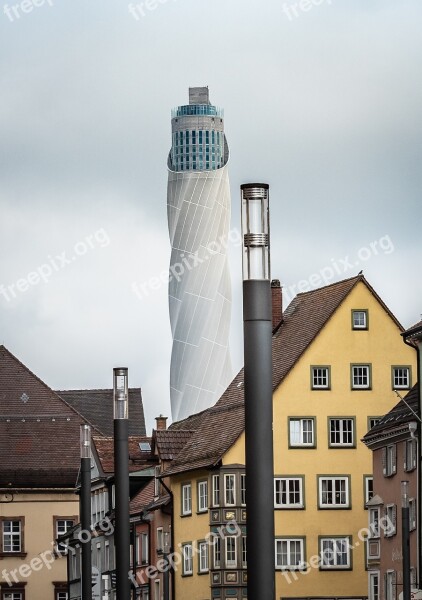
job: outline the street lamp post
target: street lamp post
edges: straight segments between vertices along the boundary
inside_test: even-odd
[[[163,558],[165,563],[163,577],[163,600],[170,600],[170,565],[169,561],[170,545],[169,538],[170,536],[168,532],[164,532],[164,539]]]
[[[403,581],[403,600],[411,600],[411,589],[410,566],[410,543],[409,520],[409,493],[408,489],[409,485],[409,481],[401,481],[402,493],[402,551],[403,557],[402,561]]]
[[[265,184],[243,184],[241,188],[243,251],[243,308],[244,330],[244,378],[245,412],[246,490],[248,555],[247,560],[248,600],[274,600],[275,594],[274,537],[273,475],[273,437],[272,426],[273,418],[272,395],[272,308],[271,304],[269,234],[269,186]]]
[[[82,424],[80,428],[81,487],[80,494],[80,513],[82,549],[81,582],[82,600],[92,600],[92,570],[91,547],[91,430],[90,426],[86,424]]]
[[[114,368],[113,373],[114,392],[113,396],[114,408],[114,453],[115,475],[115,535],[116,557],[116,597],[120,600],[130,600],[130,581],[129,577],[130,565],[130,526],[129,503],[129,474],[128,461],[129,457],[128,440],[128,368]]]

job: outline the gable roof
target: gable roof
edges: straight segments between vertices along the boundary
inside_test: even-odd
[[[403,328],[385,304],[362,275],[354,277],[321,288],[297,295],[284,312],[283,321],[272,337],[273,357],[273,390],[277,388],[284,378],[288,374],[355,286],[360,282],[364,283],[370,292],[374,296],[402,332]],[[169,468],[160,476],[165,476],[217,465],[225,453],[235,442],[244,431],[244,403],[243,368],[237,375],[215,405],[190,419],[195,423],[195,417],[199,420],[199,426],[178,456],[173,461]],[[176,422],[172,427],[178,427]]]
[[[159,458],[164,461],[171,461],[177,456],[186,444],[195,431],[188,430],[174,430],[168,429],[166,430],[155,430],[153,434],[153,440],[159,455]]]
[[[80,464],[80,425],[85,422],[82,416],[62,399],[3,346],[0,347],[0,485],[11,488],[18,487],[74,487]]]
[[[113,389],[95,389],[93,390],[64,390],[56,391],[57,394],[82,415],[91,423],[105,436],[113,436]],[[141,388],[129,388],[129,436],[145,436],[146,432],[143,406],[141,392]]]
[[[139,445],[142,442],[150,442],[151,439],[144,436],[130,436],[128,440],[129,454],[129,472],[133,472],[140,471],[151,466],[151,453],[146,454],[141,452]],[[105,437],[93,436],[92,440],[93,440],[98,457],[104,474],[109,475],[114,474],[114,437]]]

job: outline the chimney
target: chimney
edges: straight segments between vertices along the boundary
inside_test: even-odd
[[[167,423],[166,425],[167,419],[167,418],[160,414],[161,415],[155,418],[156,422],[156,430],[166,430],[167,428]]]
[[[275,279],[271,281],[272,308],[272,326],[274,331],[280,326],[283,321],[283,316],[282,293],[282,288],[279,280]]]

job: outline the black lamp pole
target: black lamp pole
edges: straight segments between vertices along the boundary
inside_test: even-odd
[[[82,546],[82,554],[81,577],[82,600],[92,600],[92,569],[91,546],[91,429],[89,425],[83,424],[80,429],[81,471],[80,510],[81,531],[84,532],[81,536]]]
[[[247,517],[247,560],[248,600],[275,600],[274,520],[273,489],[273,434],[272,427],[273,417],[272,394],[272,314],[270,281],[269,226],[269,186],[265,184],[243,184],[241,188],[243,248],[243,308],[244,330],[244,383],[245,405],[246,493]]]
[[[408,491],[409,481],[401,481],[402,489],[402,552],[403,558],[402,562],[403,580],[403,600],[411,600],[411,588],[410,567],[411,569],[410,560],[410,538],[409,515],[409,493]]]
[[[128,368],[115,368],[113,372],[114,376],[114,448],[115,478],[115,535],[116,557],[116,597],[120,600],[130,600],[130,592],[131,588],[129,576],[130,566],[130,526],[129,503],[129,474],[128,461],[129,457],[128,440]]]

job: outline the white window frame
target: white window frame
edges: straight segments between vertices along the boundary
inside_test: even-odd
[[[302,570],[305,562],[304,547],[304,537],[299,537],[295,538],[275,538],[275,568],[278,570]],[[292,557],[292,548],[293,544],[299,544],[300,560],[298,564],[293,564]],[[287,557],[287,561],[284,565],[281,559],[284,553]],[[283,553],[283,545],[287,549]]]
[[[355,447],[355,420],[351,417],[329,417],[329,447]],[[332,434],[338,435],[341,440],[338,442],[332,442]],[[351,442],[344,441],[345,437],[350,433],[351,432]],[[339,430],[333,430],[333,426],[337,421],[339,425]],[[346,427],[346,422],[351,423],[351,431]]]
[[[404,467],[405,471],[409,472],[415,470],[417,465],[417,447],[416,440],[412,439],[409,439],[404,442],[404,457],[405,455]]]
[[[317,390],[320,389],[330,389],[330,366],[311,366],[311,389]]]
[[[198,564],[199,570],[198,568],[199,573],[207,573],[209,570],[209,558],[208,549],[209,547],[207,541],[199,542],[198,547],[199,552],[198,553]]]
[[[187,483],[189,484],[182,484],[182,515],[191,515],[192,513],[192,487],[191,483]]]
[[[214,539],[213,548],[213,564],[215,569],[220,568],[221,568],[221,537],[216,536]]]
[[[241,541],[242,561],[242,568],[245,569],[247,568],[247,536],[243,535],[242,536]]]
[[[392,377],[393,389],[410,389],[410,384],[411,380],[410,373],[410,368],[407,366],[393,366],[392,369]],[[399,380],[405,380],[405,382],[398,383]]]
[[[1,520],[2,548],[2,552],[12,555],[15,554],[19,554],[24,552],[23,543],[23,521],[21,518],[13,517],[6,517]],[[7,523],[11,531],[4,531]],[[18,531],[12,531],[17,523],[18,525]],[[19,549],[13,549],[16,544],[19,544]],[[8,540],[6,543],[6,539]]]
[[[355,330],[366,330],[368,327],[368,315],[366,310],[362,309],[355,309],[353,310],[352,311],[352,329]],[[363,322],[355,320],[355,316],[359,316],[363,315]]]
[[[370,571],[368,577],[368,600],[380,600],[380,571]]]
[[[368,364],[351,364],[351,385],[352,389],[356,390],[360,390],[371,389],[371,366]],[[362,379],[366,378],[366,383],[356,383],[355,381],[357,378]],[[362,369],[362,372],[358,372],[356,371]]]
[[[163,527],[157,527],[156,532],[156,542],[157,546],[156,549],[157,553],[162,553],[164,549],[164,532]]]
[[[365,505],[371,500],[374,495],[373,482],[373,476],[364,476],[364,492],[365,496],[364,501],[365,501]],[[369,488],[369,483],[373,484],[371,485],[372,489],[370,491]]]
[[[304,477],[276,477],[274,480],[274,508],[297,509],[304,509],[303,478]],[[290,502],[291,496],[299,494],[299,502]],[[299,490],[292,489],[294,485],[295,487],[298,481]],[[283,503],[283,495],[286,501]]]
[[[289,420],[289,441],[290,447],[294,448],[299,447],[308,447],[312,448],[315,447],[315,437],[316,421],[314,417],[290,417]],[[304,424],[312,423],[311,430],[306,430],[305,432]],[[304,436],[311,435],[312,439],[310,442],[304,442]],[[292,429],[292,424],[297,423],[299,424],[298,431]],[[299,436],[300,441],[296,441],[296,436]]]
[[[351,540],[350,536],[331,536],[333,537],[325,536],[320,538],[319,542],[320,552],[320,570],[350,570],[351,566]],[[346,551],[347,559],[346,564],[339,564],[338,561],[339,554],[337,552],[340,543],[346,546]],[[330,550],[330,554],[334,559],[332,564],[327,563],[327,552],[326,554],[327,545],[331,545],[332,549]],[[341,551],[341,555],[345,554]]]
[[[236,500],[236,474],[224,474],[224,494],[225,506],[235,506]],[[228,483],[232,481],[232,484]]]
[[[183,575],[193,575],[193,558],[192,543],[182,544],[182,555]]]
[[[205,480],[203,481],[199,481],[198,484],[198,512],[206,512],[208,509],[208,482],[209,481]]]
[[[75,524],[75,520],[68,518],[57,517],[55,520],[55,529],[56,539],[61,536],[66,534]],[[67,554],[68,550],[68,545],[62,542],[57,544],[57,551],[61,554]]]
[[[225,539],[225,568],[235,568],[237,565],[237,536],[225,536],[224,541]]]
[[[3,592],[2,596],[1,596],[3,600],[22,600],[23,596],[23,593],[21,592]]]
[[[350,484],[349,477],[345,476],[318,476],[318,505],[320,509],[346,509],[350,508]],[[323,482],[329,482],[332,489],[323,490]],[[324,493],[328,499],[328,494],[330,494],[332,498],[333,502],[323,502],[324,498]],[[345,502],[339,502],[337,501],[339,494],[341,496],[344,494],[345,498]],[[338,484],[344,484],[344,491],[341,489],[336,489]]]
[[[139,534],[139,552],[140,564],[145,565],[149,564],[149,545],[148,534],[143,532]]]
[[[219,507],[220,505],[220,476],[219,474],[215,474],[213,475],[212,476],[212,498],[213,506],[215,507]]]
[[[379,539],[380,537],[380,507],[370,507],[369,510],[369,530],[368,539]]]
[[[389,477],[395,475],[397,470],[397,448],[396,444],[391,444],[383,448],[382,452],[386,454],[383,457],[383,462],[385,462],[383,468],[383,472],[384,476]]]
[[[385,600],[396,600],[396,572],[393,570],[388,570],[385,574],[385,595],[384,593]]]

